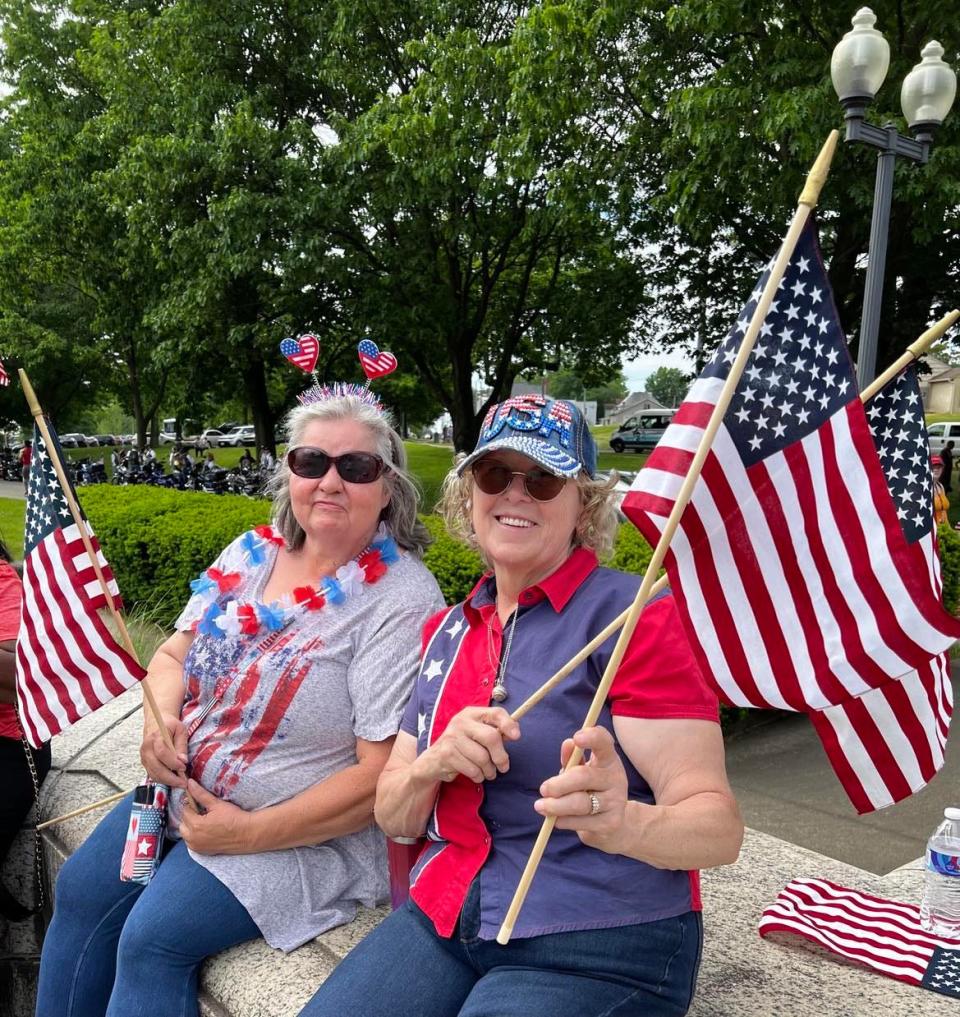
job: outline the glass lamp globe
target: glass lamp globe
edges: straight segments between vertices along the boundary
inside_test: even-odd
[[[931,129],[941,124],[948,114],[955,98],[957,85],[956,75],[952,68],[942,60],[944,49],[938,42],[931,41],[921,50],[922,61],[911,70],[904,80],[901,91],[901,107],[910,128],[914,130]]]
[[[876,17],[870,8],[862,7],[852,18],[853,27],[834,48],[831,61],[831,78],[838,97],[843,105],[867,105],[874,97],[885,79],[889,66],[890,56],[889,45],[883,36],[875,27]]]

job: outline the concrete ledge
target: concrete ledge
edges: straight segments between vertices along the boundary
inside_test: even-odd
[[[856,1017],[878,1011],[889,1017],[957,1017],[956,1001],[928,991],[904,985],[806,946],[795,938],[782,942],[761,941],[756,930],[760,913],[790,879],[805,875],[823,877],[866,891],[907,901],[918,900],[923,879],[919,861],[880,877],[755,831],[748,831],[738,864],[703,873],[705,948],[696,1000],[690,1012],[693,1017],[750,1017],[754,1015],[793,1017]],[[203,1017],[293,1017],[341,958],[387,913],[387,908],[362,910],[357,919],[286,956],[259,940],[224,952],[206,963],[201,976]],[[44,788],[43,813],[49,818],[137,783],[142,773],[137,756],[140,729],[139,690],[133,690],[53,741],[53,767]],[[45,844],[52,879],[64,858],[80,844],[103,814],[97,811],[47,830]],[[8,864],[8,872],[29,873],[29,837],[23,836]]]

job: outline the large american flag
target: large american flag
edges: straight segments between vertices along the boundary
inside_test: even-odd
[[[35,426],[26,510],[22,616],[17,646],[17,707],[29,743],[37,749],[54,735],[134,685],[147,673],[116,641],[98,613],[107,603],[54,469],[50,453],[61,455],[54,429],[49,429],[54,448],[50,449]],[[116,582],[87,523],[101,570],[117,605],[119,598]]]
[[[923,787],[941,769],[954,702],[949,654],[945,651],[906,675],[839,704],[810,715],[836,773],[860,813],[900,800]],[[928,464],[930,453],[916,371],[911,367],[897,376],[866,403],[868,423],[908,547],[919,560],[918,567],[926,569],[930,585],[939,597],[942,588],[932,508],[932,483]]]
[[[665,563],[684,623],[703,671],[726,702],[742,706],[810,711],[826,710],[924,670],[960,636],[960,623],[944,610],[931,577],[930,546],[905,533],[857,389],[812,220],[803,231],[672,542]],[[698,379],[624,501],[623,510],[653,544],[658,541],[766,281],[766,272],[728,336]],[[924,782],[913,770],[903,780],[877,781],[873,755],[887,753],[883,730],[865,724],[858,732],[866,747],[860,757],[833,746],[832,763],[845,765],[870,792],[853,802],[862,812],[900,799]],[[932,529],[932,510],[928,485],[926,503],[916,508],[923,521],[916,532]],[[926,732],[909,740],[917,745],[937,737]]]
[[[920,924],[918,906],[883,899],[819,879],[794,879],[763,912],[759,925],[760,935],[764,937],[777,933],[796,934],[852,961],[859,963],[895,979],[960,998],[960,940],[945,939],[926,932]]]

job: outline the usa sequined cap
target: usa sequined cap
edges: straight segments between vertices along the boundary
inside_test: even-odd
[[[503,449],[515,451],[526,456],[557,476],[576,477],[583,468],[591,479],[596,473],[597,453],[595,442],[581,413],[573,403],[537,395],[524,395],[513,397],[491,407],[486,414],[475,449],[456,469],[460,474],[485,453]]]

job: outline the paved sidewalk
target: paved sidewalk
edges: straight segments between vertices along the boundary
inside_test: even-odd
[[[809,721],[803,716],[770,714],[770,720],[726,741],[727,770],[747,826],[880,875],[920,857],[925,851],[927,838],[941,819],[943,807],[960,805],[960,737],[954,729],[949,737],[944,768],[925,789],[897,805],[858,818],[836,777]],[[955,700],[960,692],[960,658],[953,666]]]
[[[0,498],[5,498],[25,500],[25,493],[22,483],[9,481],[0,480]]]

